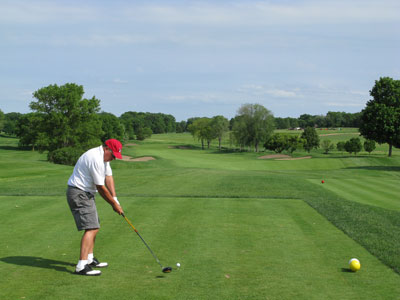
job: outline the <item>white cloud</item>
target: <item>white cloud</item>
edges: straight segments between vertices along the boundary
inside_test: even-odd
[[[373,22],[381,21],[388,22],[398,19],[398,13],[400,9],[400,1],[391,0],[375,1],[371,0],[341,1],[334,0],[326,1],[297,1],[282,3],[262,1],[241,1],[224,3],[189,1],[182,4],[161,2],[154,4],[129,2],[125,4],[111,2],[101,6],[95,1],[90,4],[72,1],[33,1],[21,0],[19,1],[1,1],[0,6],[0,23],[46,23],[51,21],[72,23],[76,22],[101,21],[148,23],[176,24],[206,26],[232,26],[255,25],[282,24],[342,23]]]
[[[99,15],[97,7],[91,7],[81,3],[78,5],[53,1],[30,1],[24,0],[20,1],[16,0],[17,1],[4,1],[0,2],[0,23],[27,24],[33,23],[64,22],[72,23],[86,21],[92,21],[97,19]]]
[[[129,82],[126,80],[122,80],[119,78],[115,78],[114,80],[113,78],[113,83],[120,84],[125,84]]]
[[[265,87],[261,85],[251,84],[247,84],[249,85],[244,85],[237,90],[240,93],[249,94],[247,95],[256,96],[270,96],[278,98],[288,98],[303,97],[299,93],[300,89],[289,90],[274,88]]]
[[[124,9],[125,18],[137,21],[145,22],[171,24],[201,25],[202,26],[231,26],[281,24],[288,24],[337,23],[346,23],[384,21],[397,20],[400,7],[399,2],[394,0],[378,1],[371,1],[306,1],[286,3],[277,3],[254,1],[246,1],[217,4],[214,2],[205,3],[191,2],[180,5],[154,4],[137,6],[133,5]]]
[[[327,102],[323,105],[330,107],[362,107],[363,105],[363,103],[353,102]]]
[[[193,104],[202,103],[208,103],[206,104],[215,103],[222,103],[226,102],[221,95],[214,94],[200,93],[190,93],[192,94],[171,95],[165,98],[170,102],[179,104],[180,103],[195,103]]]
[[[354,95],[364,96],[367,97],[369,96],[369,92],[365,91],[349,91],[349,94]]]

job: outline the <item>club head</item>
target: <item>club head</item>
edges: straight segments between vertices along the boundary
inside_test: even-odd
[[[170,273],[172,270],[172,268],[170,267],[164,267],[162,270],[163,273]]]

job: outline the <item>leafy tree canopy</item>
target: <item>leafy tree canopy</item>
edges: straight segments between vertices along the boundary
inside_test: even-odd
[[[46,150],[53,151],[65,147],[75,147],[88,148],[101,143],[100,138],[102,134],[101,123],[97,114],[100,109],[100,101],[94,97],[90,99],[83,99],[84,92],[83,87],[72,83],[68,83],[62,86],[54,84],[40,89],[32,94],[38,100],[30,102],[30,108],[35,112],[34,119],[41,121],[34,125],[37,132],[35,144],[42,150]],[[23,120],[29,122],[33,117]],[[19,131],[19,133],[25,135],[25,131]]]
[[[239,109],[233,126],[233,130],[236,141],[240,146],[254,146],[256,152],[258,152],[259,146],[260,144],[263,145],[272,133],[274,129],[275,125],[273,114],[267,109],[263,106],[259,104],[243,104]]]
[[[362,112],[360,131],[361,135],[367,139],[374,140],[380,144],[385,143],[389,143],[389,157],[392,153],[392,146],[400,147],[400,81],[388,77],[384,77],[376,81],[374,86],[370,92],[372,99],[368,101]]]
[[[2,110],[0,108],[0,133],[3,129],[4,124],[5,116]]]
[[[309,152],[313,149],[315,148],[316,150],[319,146],[319,137],[314,127],[307,127],[304,131],[301,136],[302,139],[304,139],[304,142],[303,146],[305,150]]]
[[[351,153],[355,153],[355,155],[359,152],[360,152],[362,148],[362,144],[361,143],[360,138],[356,137],[358,138],[351,138],[349,141],[345,142],[344,149],[345,147],[345,150],[351,154]]]
[[[100,118],[103,133],[101,137],[102,142],[104,142],[108,139],[112,138],[117,139],[121,141],[124,139],[124,127],[121,123],[119,118],[114,115],[110,113],[104,112],[103,112],[99,114],[99,120]]]

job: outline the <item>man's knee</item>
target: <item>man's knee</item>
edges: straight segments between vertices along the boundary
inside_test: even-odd
[[[85,230],[85,231],[84,235],[89,236],[94,236],[98,233],[99,229],[98,228],[96,229],[89,229]]]

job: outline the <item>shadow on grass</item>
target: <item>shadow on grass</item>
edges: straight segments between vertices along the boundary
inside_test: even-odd
[[[74,272],[70,271],[65,267],[68,266],[74,266],[76,265],[68,262],[66,262],[60,261],[42,258],[41,257],[21,256],[9,256],[11,257],[6,257],[0,258],[0,261],[11,264],[22,266],[27,266],[47,269],[51,269],[62,272],[66,272],[72,274],[74,274]]]
[[[0,138],[1,137],[12,139],[18,139],[18,137],[14,136],[4,135],[6,134],[0,134]]]
[[[342,273],[343,272],[352,273],[354,272],[350,270],[352,269],[346,268],[341,268]]]
[[[0,149],[3,150],[22,151],[32,151],[32,148],[30,147],[26,147],[12,146],[2,145],[1,147],[0,145]]]
[[[350,169],[357,170],[363,170],[380,171],[391,171],[398,172],[400,171],[400,167],[398,166],[358,166],[356,167],[348,167],[344,169],[346,169],[352,170]]]

